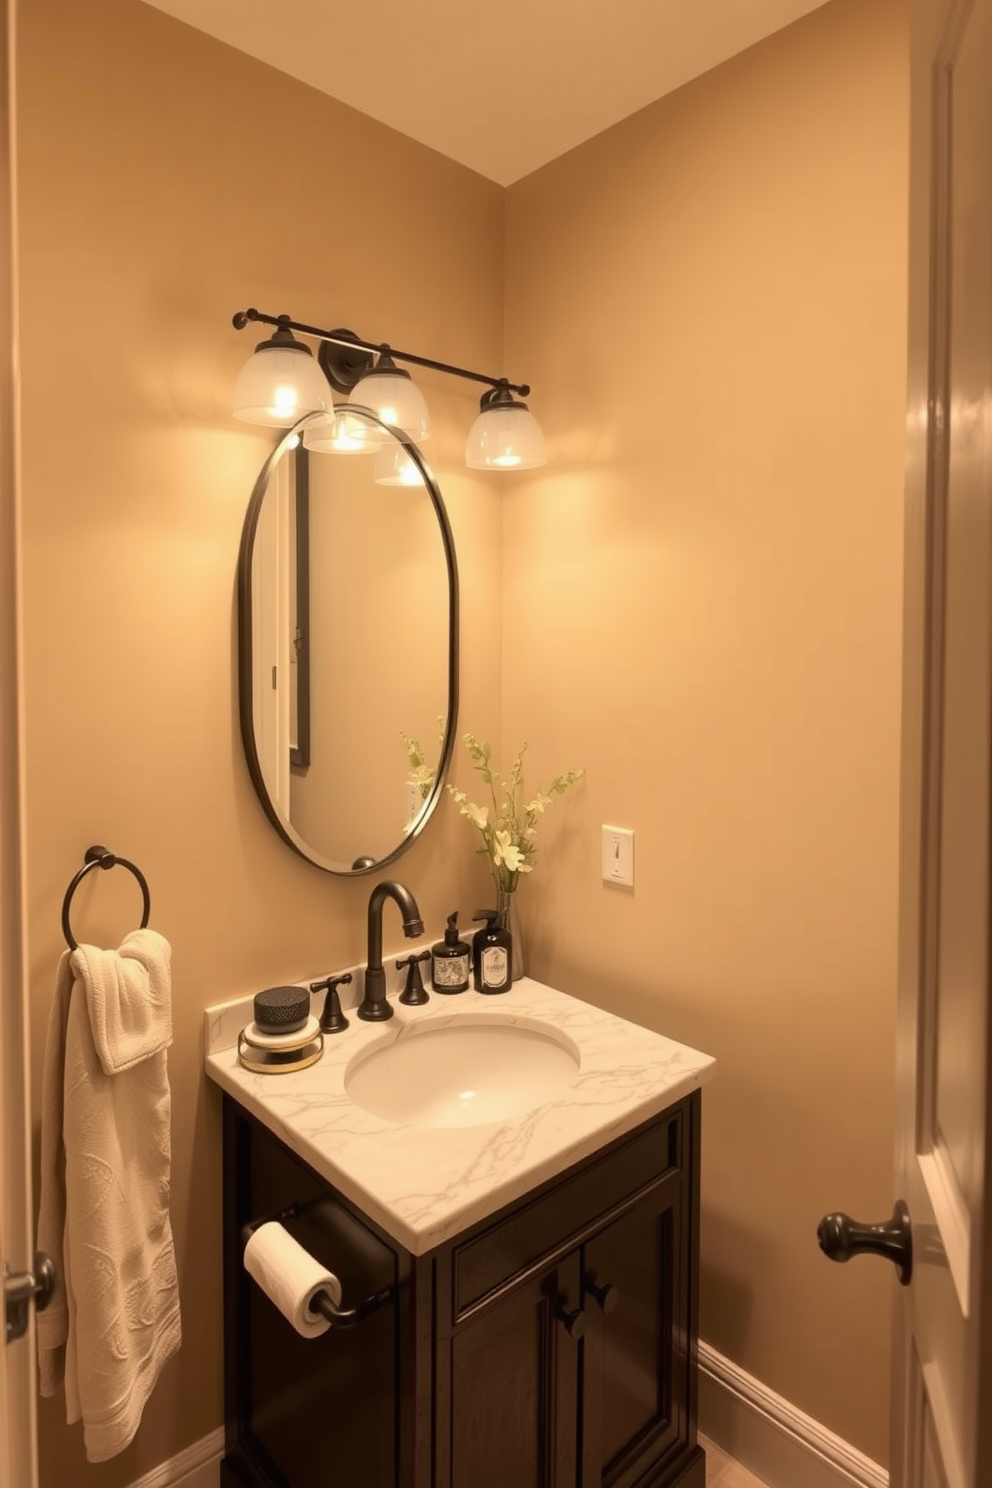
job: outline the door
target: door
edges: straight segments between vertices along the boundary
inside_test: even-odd
[[[8,1291],[8,1273],[25,1276],[32,1266],[30,1180],[28,1144],[26,991],[24,974],[21,875],[18,602],[19,596],[17,462],[14,176],[13,119],[14,0],[0,0],[0,76],[5,103],[0,115],[0,439],[0,1268]],[[33,1488],[36,1483],[33,1333],[14,1341],[0,1340],[0,1488]]]
[[[992,1302],[983,1288],[982,1256],[989,1246],[989,1037],[990,820],[992,813],[992,0],[913,0],[909,357],[898,1035],[897,1191],[909,1207],[913,1252],[910,1285],[896,1289],[892,1488],[983,1488],[992,1481],[991,1374]]]
[[[838,1260],[865,1249],[893,1258],[906,1285],[895,1290],[891,1480],[893,1488],[985,1488],[992,1480],[992,1304],[982,1262],[992,1239],[989,1063],[992,1018],[989,1014],[992,809],[992,91],[992,0],[912,0],[908,367],[897,1073],[896,1214],[884,1225],[856,1226],[844,1216],[827,1216],[820,1229],[821,1246]]]

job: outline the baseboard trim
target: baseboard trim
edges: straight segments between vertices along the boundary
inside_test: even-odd
[[[699,1430],[773,1488],[889,1488],[889,1476],[882,1467],[759,1381],[702,1340],[699,1345]],[[217,1488],[225,1441],[223,1428],[219,1428],[132,1483],[129,1488]]]
[[[219,1481],[219,1465],[224,1452],[225,1435],[223,1428],[219,1428],[132,1483],[129,1488],[217,1488]]]
[[[889,1488],[889,1474],[881,1466],[760,1382],[702,1340],[699,1346],[699,1430],[765,1482],[769,1488]]]

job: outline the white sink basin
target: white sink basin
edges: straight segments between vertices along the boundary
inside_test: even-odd
[[[548,1025],[466,1014],[449,1024],[416,1026],[355,1056],[345,1071],[344,1085],[349,1098],[372,1114],[397,1123],[432,1128],[466,1127],[500,1122],[525,1113],[552,1100],[574,1080],[581,1062],[578,1048],[566,1035]]]

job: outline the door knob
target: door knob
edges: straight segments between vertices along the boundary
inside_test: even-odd
[[[53,1297],[56,1284],[56,1269],[50,1257],[42,1252],[35,1252],[33,1272],[5,1274],[3,1282],[7,1344],[24,1336],[28,1326],[28,1304],[33,1298],[37,1312],[43,1311]]]
[[[555,1307],[555,1316],[563,1325],[570,1338],[577,1341],[583,1337],[587,1326],[585,1313],[581,1308],[571,1312],[560,1301]]]
[[[900,1284],[909,1285],[912,1273],[912,1229],[908,1209],[903,1200],[897,1200],[891,1219],[872,1224],[857,1223],[844,1213],[832,1213],[825,1216],[818,1225],[817,1236],[820,1247],[831,1260],[844,1263],[859,1253],[878,1254],[892,1261],[898,1269]]]

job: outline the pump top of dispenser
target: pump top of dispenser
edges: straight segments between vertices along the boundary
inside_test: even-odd
[[[446,927],[444,934],[445,944],[450,947],[457,947],[460,938],[457,925],[458,917],[458,912],[456,911],[448,916]]]

